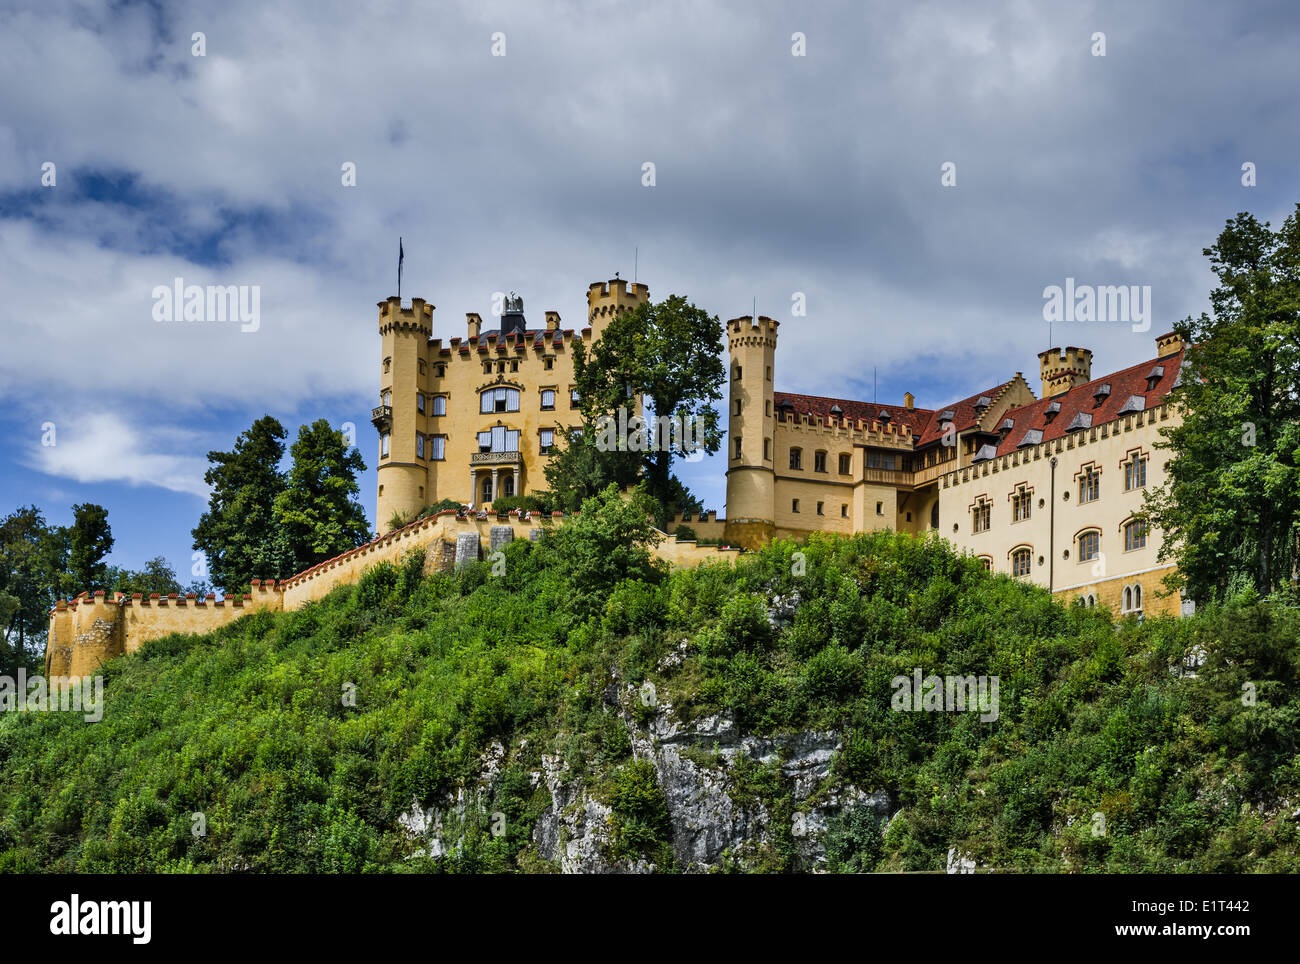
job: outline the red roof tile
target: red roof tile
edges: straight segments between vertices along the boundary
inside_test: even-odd
[[[953,422],[958,433],[963,432],[975,426],[979,417],[974,404],[982,397],[987,397],[991,402],[996,400],[998,396],[1010,383],[1009,381],[977,393],[952,405],[936,410],[917,440],[917,447],[921,447],[939,440],[943,434],[942,423],[938,417],[951,408],[954,412]]]
[[[1005,455],[1016,451],[1027,430],[1041,430],[1043,443],[1063,437],[1078,414],[1092,415],[1091,426],[1095,427],[1117,419],[1131,396],[1143,397],[1146,410],[1155,407],[1168,395],[1178,377],[1184,353],[1180,351],[1172,355],[1148,360],[1111,374],[1091,380],[1068,391],[1007,412],[1005,417],[1014,419],[1015,424],[997,448],[997,455]],[[1163,366],[1163,373],[1149,390],[1147,377],[1157,366]],[[1095,397],[1098,387],[1104,384],[1110,385],[1110,393],[1098,404]],[[1059,404],[1060,410],[1049,422],[1045,411],[1054,403]]]
[[[855,423],[858,419],[868,422],[877,421],[881,412],[886,410],[890,415],[889,424],[900,430],[907,425],[915,436],[934,414],[929,410],[887,404],[867,403],[859,401],[781,392],[774,392],[774,404],[779,410],[784,402],[788,402],[792,408],[786,408],[797,417],[807,413],[824,423],[827,417],[831,417],[831,407],[838,405],[842,412],[836,417],[849,419]]]

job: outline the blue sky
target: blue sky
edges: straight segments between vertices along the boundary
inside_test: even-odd
[[[375,438],[367,419],[378,389],[377,302],[393,293],[397,236],[406,238],[404,293],[435,303],[435,336],[463,336],[466,311],[489,315],[494,291],[521,293],[531,324],[557,309],[565,327],[582,327],[587,284],[636,271],[656,299],[680,292],[725,320],[757,309],[782,321],[776,379],[781,390],[871,399],[874,368],[880,400],[936,407],[1022,372],[1036,388],[1036,353],[1047,346],[1042,289],[1073,277],[1081,283],[1151,285],[1152,331],[1105,323],[1058,325],[1055,341],[1092,347],[1099,373],[1152,356],[1152,336],[1206,307],[1212,277],[1201,251],[1238,210],[1280,223],[1298,199],[1297,9],[1293,3],[830,3],[472,3],[364,5],[325,2],[113,4],[17,1],[0,18],[0,291],[0,512],[33,502],[60,524],[80,500],[106,505],[117,542],[111,561],[133,567],[160,553],[186,578],[192,528],[204,507],[204,457],[268,412],[291,431],[318,417],[354,425],[367,469],[361,501],[373,515]],[[178,276],[190,283],[260,286],[261,325],[156,323],[151,291]],[[722,465],[715,459],[681,470],[709,507],[724,509]],[[357,164],[357,186],[341,185],[343,163]],[[956,186],[941,185],[942,163],[956,164]],[[795,292],[806,295],[807,316],[790,315]],[[641,185],[644,162],[656,164],[655,187]],[[1241,184],[1245,162],[1256,165],[1257,186]],[[806,37],[806,56],[792,56],[793,33]],[[205,34],[205,56],[193,56],[193,32]],[[56,185],[41,186],[45,163],[55,164]],[[1096,32],[1106,34],[1106,56],[1093,56]],[[494,34],[504,35],[506,56],[493,56]],[[57,444],[40,444],[49,422]]]

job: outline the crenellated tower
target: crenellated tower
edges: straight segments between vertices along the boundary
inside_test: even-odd
[[[728,411],[726,537],[731,543],[756,548],[772,538],[775,520],[774,437],[774,367],[778,322],[766,316],[755,318],[745,316],[727,321],[728,347],[730,358]]]
[[[593,340],[598,339],[605,326],[617,315],[633,310],[641,304],[649,301],[649,292],[647,284],[632,283],[617,278],[603,283],[592,283],[589,287],[587,298],[588,304],[588,324],[592,331]]]
[[[428,464],[417,456],[417,435],[421,430],[416,400],[425,391],[428,378],[426,355],[432,332],[433,305],[414,297],[409,308],[403,308],[397,295],[378,303],[381,344],[380,404],[372,412],[372,421],[379,434],[377,529],[383,533],[394,514],[413,515],[425,505],[428,490]]]

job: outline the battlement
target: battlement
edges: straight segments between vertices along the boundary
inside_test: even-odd
[[[1051,348],[1039,354],[1043,396],[1047,397],[1064,392],[1091,379],[1092,351],[1087,349],[1069,346],[1062,352],[1059,348]]]
[[[410,308],[403,308],[399,297],[395,295],[384,301],[378,302],[381,334],[390,331],[424,332],[427,336],[432,334],[432,316],[435,306],[421,298],[412,298]]]
[[[726,322],[729,346],[760,344],[766,346],[775,346],[779,322],[767,316],[760,316],[756,319],[750,316],[740,316]]]
[[[649,301],[649,292],[648,285],[637,283],[630,283],[624,279],[615,278],[605,282],[598,282],[590,284],[587,296],[588,304],[588,322],[594,326],[598,321],[608,321],[615,315],[635,308],[639,305]]]
[[[914,448],[914,437],[910,426],[872,420],[839,418],[830,415],[818,416],[805,412],[798,415],[776,423],[778,431],[814,435],[847,436],[850,441],[878,445],[910,451]]]

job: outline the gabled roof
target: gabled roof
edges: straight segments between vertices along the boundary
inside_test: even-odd
[[[1065,436],[1071,429],[1078,430],[1087,426],[1096,427],[1121,417],[1126,413],[1139,410],[1138,405],[1148,410],[1160,404],[1174,387],[1181,368],[1182,351],[1173,355],[1147,360],[1119,371],[1077,386],[1063,393],[1007,412],[1006,416],[1015,419],[1016,430],[1008,434],[999,446],[997,455],[1013,453],[1029,431],[1041,431],[1041,441],[1048,442]],[[1148,375],[1154,375],[1153,369],[1158,361],[1164,370],[1148,391]],[[1054,404],[1059,404],[1059,416],[1047,419],[1047,409]],[[1104,386],[1109,388],[1108,394],[1097,391]]]
[[[984,411],[976,408],[981,399],[994,399],[1011,383],[1008,381],[974,394],[943,410],[943,414],[951,413],[951,422],[954,429],[959,433],[966,431],[974,426]],[[916,444],[920,448],[941,438],[944,432],[941,418],[936,416],[929,420],[923,432],[919,434]]]

